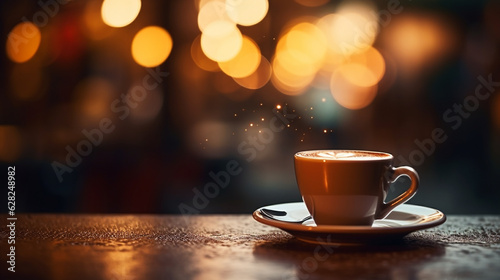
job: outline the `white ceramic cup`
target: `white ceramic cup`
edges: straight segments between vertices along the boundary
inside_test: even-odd
[[[374,220],[384,218],[397,206],[411,199],[418,189],[419,183],[419,176],[413,168],[407,166],[393,167],[393,156],[387,153],[370,151],[344,150],[317,150],[313,151],[304,151],[296,153],[294,157],[296,178],[303,200],[317,225],[358,225],[371,226]],[[403,174],[411,178],[411,185],[405,192],[389,202],[385,202],[390,184]]]

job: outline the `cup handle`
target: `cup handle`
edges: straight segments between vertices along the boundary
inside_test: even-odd
[[[395,207],[407,201],[412,198],[415,194],[419,186],[419,182],[420,180],[417,172],[413,168],[406,166],[402,166],[400,167],[391,167],[389,177],[389,183],[395,182],[399,177],[404,175],[409,177],[411,179],[411,183],[410,187],[406,191],[387,203],[383,203],[379,212],[375,218],[378,219],[382,219],[386,217]]]

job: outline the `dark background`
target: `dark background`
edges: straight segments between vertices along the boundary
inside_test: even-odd
[[[41,9],[36,1],[1,1],[0,102],[0,168],[7,175],[7,166],[16,166],[16,212],[181,213],[180,207],[196,213],[249,213],[263,205],[301,200],[294,178],[293,153],[308,149],[361,149],[386,151],[394,154],[396,166],[408,161],[420,174],[422,187],[410,203],[433,207],[450,214],[500,213],[500,100],[498,87],[469,114],[450,113],[446,119],[445,114],[475,94],[479,76],[500,82],[500,1],[401,1],[402,11],[381,28],[374,44],[387,61],[386,74],[378,86],[377,96],[369,106],[358,110],[349,110],[337,104],[328,90],[311,88],[296,96],[284,95],[270,82],[258,90],[245,89],[221,72],[211,72],[200,69],[190,56],[191,43],[200,33],[196,23],[197,11],[195,1],[162,1],[144,0],[138,18],[131,24],[122,28],[110,28],[102,39],[94,39],[81,21],[90,5],[99,6],[101,2],[76,0],[60,6],[60,11],[42,28],[42,45],[33,59],[20,65],[10,61],[5,54],[6,38],[12,28]],[[146,25],[157,25],[167,29],[173,39],[173,49],[168,59],[158,67],[166,76],[152,99],[147,98],[138,114],[122,120],[107,108],[97,121],[81,112],[82,104],[93,103],[93,96],[82,96],[80,88],[104,81],[113,86],[113,95],[103,98],[95,95],[95,103],[106,108],[135,82],[150,72],[136,64],[130,54],[130,42],[137,31]],[[257,42],[264,56],[270,61],[280,33],[288,22],[302,16],[321,16],[334,11],[340,2],[332,1],[318,7],[306,7],[295,1],[270,0],[268,15],[258,25],[240,29]],[[96,129],[104,116],[110,118],[116,127],[69,173],[64,173],[62,182],[58,180],[52,166],[55,161],[65,163],[69,147],[74,149],[85,137],[81,131]],[[215,180],[210,175],[225,170],[229,162],[236,163],[242,169],[210,198],[198,201],[195,189],[201,191]],[[284,114],[286,109],[290,126],[272,134],[272,139],[251,149],[256,155],[237,147],[249,148],[250,139],[258,136],[258,129],[270,128],[272,118]],[[405,53],[404,44],[397,45],[391,32],[409,22],[407,34],[416,36]],[[426,146],[428,154],[416,142],[428,143],[435,129],[442,129],[446,135],[445,142]],[[36,88],[28,98],[20,98],[14,87],[16,83]],[[430,46],[419,45],[427,33],[434,34],[436,43]],[[401,180],[391,190],[390,197],[403,190],[409,181]],[[388,2],[375,1],[378,10],[387,9]],[[197,208],[194,203],[204,204]]]

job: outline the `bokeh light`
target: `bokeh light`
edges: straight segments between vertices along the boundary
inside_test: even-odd
[[[268,0],[226,0],[226,10],[229,17],[236,23],[245,26],[249,26],[254,25],[260,22],[266,15],[268,11],[269,7]]]
[[[272,72],[272,68],[270,62],[263,56],[261,56],[260,63],[257,69],[250,75],[246,77],[242,78],[233,78],[239,85],[248,89],[257,89],[261,88],[268,83],[271,77]]]
[[[317,70],[322,63],[325,56],[327,47],[326,43],[326,39],[320,29],[308,22],[302,22],[292,27],[284,39],[286,43],[286,47],[289,51],[292,57],[302,63],[312,65]]]
[[[11,31],[8,35],[6,46],[6,51],[7,55],[13,62],[22,63],[27,61],[33,57],[37,51],[40,45],[41,39],[41,33],[38,27],[34,24],[30,22],[23,22],[16,25]]]
[[[396,18],[387,28],[381,41],[386,49],[401,67],[400,70],[411,73],[416,70],[425,65],[429,66],[443,58],[445,53],[449,53],[456,39],[456,31],[448,26],[442,19],[431,15],[423,15],[410,14]]]
[[[200,68],[206,71],[213,72],[221,71],[220,70],[218,63],[210,59],[206,56],[201,48],[201,35],[200,35],[196,37],[191,45],[191,56],[196,65]]]
[[[198,14],[198,26],[201,32],[211,23],[218,20],[232,21],[229,17],[226,12],[226,5],[225,0],[211,0],[203,3]]]
[[[327,47],[325,38],[321,30],[311,23],[307,22],[299,22],[291,27],[281,37],[276,47],[276,52],[272,61],[273,71],[272,81],[276,88],[283,93],[290,95],[296,95],[304,92],[312,81],[324,62]]]
[[[298,75],[289,71],[286,67],[281,64],[279,60],[275,56],[272,61],[273,72],[271,77],[271,81],[276,89],[283,93],[287,95],[298,95],[303,93],[314,79],[315,73],[304,72],[308,75]]]
[[[385,65],[385,61],[383,57],[378,50],[372,47],[370,47],[364,51],[364,52],[352,55],[349,60],[349,63],[363,65],[370,73],[364,75],[364,78],[358,77],[357,82],[353,82],[361,86],[371,86],[377,84],[383,77],[385,73],[386,66]],[[365,71],[364,69],[359,71]]]
[[[241,78],[246,77],[253,73],[257,68],[260,64],[261,54],[260,50],[256,43],[250,38],[247,36],[243,36],[242,46],[240,50],[236,56],[228,61],[220,62],[218,64],[222,71],[228,75],[235,78]]]
[[[430,25],[424,23],[420,20],[407,17],[400,22],[397,26],[391,28],[390,39],[393,42],[389,43],[394,46],[394,55],[400,60],[409,66],[416,64],[424,60],[428,53],[433,47],[435,45],[436,37],[435,31],[428,27]]]
[[[358,109],[368,106],[376,96],[378,84],[385,75],[385,60],[378,50],[372,47],[379,30],[378,18],[375,6],[370,2],[345,2],[340,4],[334,12],[320,18],[310,17],[297,17],[284,26],[278,40],[271,62],[262,59],[258,45],[242,34],[236,24],[251,25],[258,23],[267,14],[269,1],[221,0],[206,0],[195,3],[201,7],[198,16],[198,25],[202,33],[199,43],[203,54],[199,51],[197,38],[191,46],[191,54],[196,64],[202,69],[209,71],[221,70],[241,86],[250,89],[257,89],[262,87],[270,80],[277,90],[287,95],[299,95],[307,91],[311,86],[335,92],[334,99],[347,109]],[[308,3],[297,2],[302,5],[313,7],[324,5],[328,0]],[[337,92],[337,88],[342,88],[348,98]],[[220,9],[225,2],[226,10]],[[212,62],[217,61],[218,67]]]
[[[326,36],[328,41],[328,45],[331,51],[344,56],[348,56],[354,53],[363,51],[372,45],[378,33],[378,20],[375,7],[368,2],[345,2],[337,9],[336,13],[329,14],[323,17],[318,21],[317,25],[322,29]]]
[[[282,67],[287,70],[287,72],[291,73],[295,76],[302,77],[300,76],[307,77],[312,76],[318,71],[317,65],[304,61],[305,57],[301,59],[296,59],[294,55],[290,49],[285,48],[281,48],[279,43],[273,61],[273,69],[278,65]]]
[[[133,40],[131,49],[134,60],[139,64],[145,67],[156,67],[166,60],[171,52],[173,43],[170,34],[163,28],[156,26],[149,26],[140,30],[135,36]]]
[[[134,21],[138,15],[141,9],[141,0],[104,0],[103,4],[102,2],[101,14],[103,21],[108,25],[112,27],[123,27],[128,25]]]
[[[233,22],[222,20],[218,20],[209,24],[204,30],[201,36],[201,47],[206,56],[214,61],[221,62],[227,61],[235,57],[241,49],[243,39],[240,31]]]
[[[377,93],[377,86],[360,86],[352,82],[354,78],[348,76],[353,74],[351,71],[340,70],[333,73],[330,83],[330,90],[332,94],[334,99],[342,106],[348,109],[355,110],[361,109],[371,104],[375,97]]]
[[[350,64],[345,64],[340,67],[336,70],[352,84],[357,85],[363,87],[367,87],[375,85],[377,82],[376,77],[365,65],[356,63],[348,63]]]
[[[198,12],[203,8],[203,6],[211,2],[218,1],[224,4],[223,9],[225,12],[225,0],[194,0],[194,4]]]
[[[312,24],[306,22],[302,22],[295,25],[281,37],[276,47],[275,61],[283,67],[289,72],[297,76],[305,76],[307,77],[315,74],[318,70],[323,62],[324,57],[326,50],[326,42],[321,32]]]

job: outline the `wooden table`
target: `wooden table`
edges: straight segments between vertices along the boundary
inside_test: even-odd
[[[6,257],[10,249],[7,242],[10,231],[3,224],[0,233],[1,279],[239,279],[389,279],[500,279],[500,216],[448,216],[447,222],[439,227],[414,233],[393,244],[356,247],[324,247],[301,242],[284,232],[258,223],[249,215],[205,215],[199,216],[147,215],[30,215],[17,215],[15,234],[15,274],[7,270]],[[7,216],[0,216],[5,225]]]

